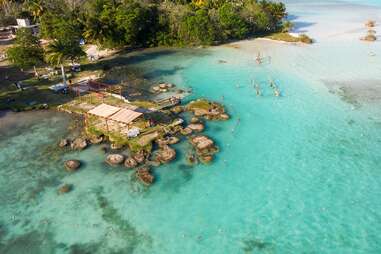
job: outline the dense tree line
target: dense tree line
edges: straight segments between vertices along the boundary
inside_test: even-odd
[[[262,0],[129,0],[67,0],[63,1],[51,0],[26,0],[22,1],[0,0],[3,5],[7,2],[8,10],[12,9],[14,15],[18,5],[19,15],[28,16],[40,24],[41,36],[48,39],[63,40],[68,44],[83,38],[88,42],[100,44],[104,47],[129,46],[142,46],[146,47],[162,45],[171,46],[202,45],[209,45],[221,43],[226,41],[246,38],[278,31],[282,29],[282,22],[286,15],[285,4]]]

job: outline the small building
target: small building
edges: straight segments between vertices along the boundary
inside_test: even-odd
[[[142,116],[143,114],[130,109],[117,107],[102,103],[96,107],[88,111],[87,114],[95,116],[103,120],[98,123],[98,128],[107,130],[108,131],[114,131],[118,132],[123,135],[128,136],[133,136],[138,134],[139,132],[138,128],[134,127],[132,124],[135,120]],[[133,133],[130,132],[133,131]]]

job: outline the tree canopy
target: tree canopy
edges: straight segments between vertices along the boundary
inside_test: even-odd
[[[63,1],[49,0],[23,0],[22,11],[26,12],[40,23],[41,37],[51,39],[58,39],[69,35],[78,38],[83,38],[89,42],[98,44],[104,47],[131,46],[141,46],[145,47],[162,45],[169,46],[209,45],[281,31],[283,21],[287,14],[284,4],[267,0],[135,0],[67,0]]]
[[[69,35],[84,39],[89,42],[98,44],[104,47],[129,46],[141,46],[146,47],[162,45],[169,46],[205,45],[217,44],[231,40],[242,39],[282,30],[282,22],[287,14],[284,4],[267,0],[135,0],[74,0],[66,1],[44,0],[25,0],[24,10],[29,11],[30,15],[41,23],[41,34],[43,38],[56,39]]]
[[[38,39],[32,33],[30,29],[22,28],[17,31],[17,35],[15,44],[7,50],[8,59],[17,66],[21,68],[25,68],[35,66],[43,62],[43,50],[40,44]]]

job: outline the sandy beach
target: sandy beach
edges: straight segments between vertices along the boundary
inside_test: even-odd
[[[289,12],[289,18],[296,25],[292,32],[293,35],[305,33],[314,39],[314,44],[308,45],[297,43],[289,43],[274,41],[264,38],[234,43],[243,52],[255,55],[259,52],[265,57],[270,57],[272,67],[288,71],[301,78],[309,81],[317,87],[325,88],[341,96],[348,101],[365,106],[370,104],[380,108],[381,102],[381,51],[381,41],[367,42],[359,40],[368,31],[364,24],[369,20],[374,20],[379,24],[374,28],[377,32],[381,32],[381,7],[357,3],[348,3],[332,1],[323,1],[319,3],[308,3],[304,1],[286,1]]]

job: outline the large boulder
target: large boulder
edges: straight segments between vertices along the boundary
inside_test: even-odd
[[[191,124],[186,127],[188,128],[195,132],[202,132],[204,129],[204,125],[200,123],[193,123],[195,124]]]
[[[171,161],[176,158],[176,151],[167,145],[166,145],[157,151],[156,158],[157,161],[163,163],[167,163]]]
[[[121,164],[124,162],[124,156],[120,154],[111,154],[106,157],[106,161],[108,164],[113,166]]]
[[[88,145],[87,141],[85,140],[87,139],[81,138],[76,138],[71,144],[71,148],[75,150],[81,150],[85,149]]]
[[[67,171],[72,172],[77,171],[79,168],[81,164],[82,163],[78,160],[66,160],[64,164]]]
[[[130,168],[135,168],[138,164],[138,163],[134,158],[130,157],[126,159],[124,163],[124,166],[127,168],[132,169]]]
[[[214,141],[209,138],[205,136],[196,136],[191,139],[191,143],[197,148],[195,149],[202,150],[207,149],[214,146]]]
[[[144,185],[149,186],[153,183],[154,179],[154,177],[150,172],[149,168],[147,167],[143,167],[145,168],[141,168],[136,171],[136,176]]]

